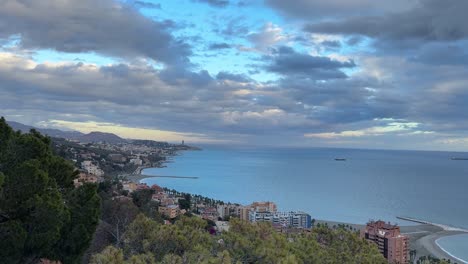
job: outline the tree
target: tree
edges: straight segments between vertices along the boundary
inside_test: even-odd
[[[0,240],[1,245],[0,256],[2,260],[8,259],[8,263],[25,263],[36,262],[40,258],[58,259],[65,263],[74,263],[79,261],[81,255],[89,243],[89,238],[93,233],[98,220],[99,200],[95,187],[82,187],[74,190],[73,181],[77,173],[69,162],[53,154],[50,145],[50,139],[33,130],[26,134],[15,132],[7,125],[4,118],[0,118],[0,176],[2,183],[0,193]]]
[[[190,208],[190,200],[183,199],[179,199],[178,204],[179,202],[179,208],[182,209],[189,210]]]
[[[109,246],[100,253],[94,255],[91,259],[91,264],[124,264],[124,260],[123,251],[112,246]]]
[[[139,212],[138,208],[135,206],[131,200],[124,199],[120,199],[110,200],[104,200],[102,207],[102,219],[104,222],[106,227],[105,229],[114,239],[116,246],[121,246],[124,233],[129,225],[131,224]]]
[[[134,204],[140,208],[144,206],[150,202],[154,193],[155,192],[151,189],[141,189],[143,190],[139,190],[132,192],[132,196]]]
[[[138,263],[153,263],[157,261],[164,263],[300,263],[351,263],[360,264],[387,263],[375,245],[360,238],[354,233],[345,228],[333,230],[325,226],[313,229],[311,233],[304,234],[286,235],[275,231],[269,223],[251,223],[234,219],[230,223],[230,230],[218,236],[211,236],[206,230],[207,222],[199,218],[182,217],[172,225],[162,225],[140,213],[124,234],[123,249],[124,261],[138,260]]]

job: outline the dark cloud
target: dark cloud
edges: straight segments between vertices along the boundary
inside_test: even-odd
[[[123,3],[110,0],[59,1],[49,0],[38,1],[30,0],[19,1],[11,0],[2,0],[0,4],[0,39],[5,39],[17,34],[21,36],[20,46],[25,49],[51,49],[64,52],[95,52],[116,57],[148,57],[165,63],[182,65],[188,61],[187,57],[191,54],[190,47],[181,41],[176,40],[167,30],[167,23],[157,22],[143,16],[133,7]]]
[[[356,45],[362,42],[363,38],[360,36],[353,36],[349,38],[348,38],[346,42],[347,45],[352,46]]]
[[[148,2],[144,1],[135,1],[134,4],[139,7],[141,8],[152,9],[161,9],[161,4],[157,3]]]
[[[212,50],[228,49],[231,48],[231,45],[227,43],[212,43],[211,45],[210,43],[209,49]]]
[[[264,59],[267,63],[265,67],[266,71],[274,72],[283,75],[292,75],[305,77],[319,80],[339,78],[345,78],[348,76],[340,69],[345,68],[352,68],[356,66],[353,60],[342,62],[334,60],[327,57],[315,56],[296,52],[291,48],[282,46],[274,50],[273,55],[265,56]]]
[[[215,7],[221,8],[226,7],[230,4],[229,0],[194,0],[192,1],[198,2],[205,3]]]
[[[325,22],[311,23],[304,27],[306,31],[316,33],[339,34],[356,34],[376,38],[382,41],[392,41],[396,42],[403,41],[414,42],[409,44],[419,44],[426,41],[452,41],[464,39],[468,38],[468,28],[464,25],[468,24],[468,16],[464,13],[468,8],[468,1],[462,0],[449,0],[445,1],[433,0],[420,0],[417,6],[407,11],[396,13],[389,13],[378,16],[359,16],[342,20],[331,21]]]
[[[334,41],[330,40],[326,40],[328,41],[323,41],[319,44],[327,48],[336,49],[341,47],[341,43],[340,41],[332,40]]]
[[[423,63],[437,65],[468,65],[468,53],[466,47],[468,47],[468,43],[465,41],[460,43],[430,43],[421,47],[417,50],[413,52],[413,54],[410,58],[410,60]]]
[[[289,17],[298,18],[309,20],[313,20],[325,17],[342,17],[366,14],[377,14],[387,12],[392,12],[404,10],[413,5],[414,0],[395,0],[391,1],[379,0],[330,0],[326,1],[320,0],[292,0],[288,1],[280,0],[266,0],[266,4],[276,9]]]
[[[246,83],[253,82],[253,80],[247,76],[243,74],[235,74],[227,72],[222,71],[218,73],[216,77],[219,80],[229,80],[242,83]]]

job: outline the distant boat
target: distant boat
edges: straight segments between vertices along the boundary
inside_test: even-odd
[[[335,161],[346,161],[346,158],[335,158]]]
[[[468,158],[454,157],[452,157],[451,160],[468,160]]]

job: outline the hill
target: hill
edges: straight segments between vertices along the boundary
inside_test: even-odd
[[[126,140],[116,135],[111,133],[97,132],[90,132],[89,134],[85,134],[81,136],[78,140],[81,142],[106,142],[115,144],[116,143],[121,143],[126,142]]]
[[[77,131],[65,131],[57,129],[38,128],[13,121],[7,121],[8,125],[11,126],[14,130],[19,131],[25,133],[29,132],[32,128],[43,134],[53,137],[63,138],[71,140],[77,140],[81,142],[98,142],[103,141],[115,144],[116,143],[121,143],[126,142],[126,140],[116,135],[111,133],[97,132],[90,132],[89,134],[85,134]]]

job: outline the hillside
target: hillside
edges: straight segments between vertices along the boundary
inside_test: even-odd
[[[71,140],[77,140],[81,142],[103,142],[103,141],[115,144],[116,143],[122,143],[127,141],[116,135],[111,133],[97,132],[91,132],[87,134],[82,133],[77,131],[65,131],[57,129],[38,128],[13,121],[9,121],[7,122],[14,130],[18,130],[24,133],[29,132],[32,128],[43,134],[53,137],[63,138]]]

